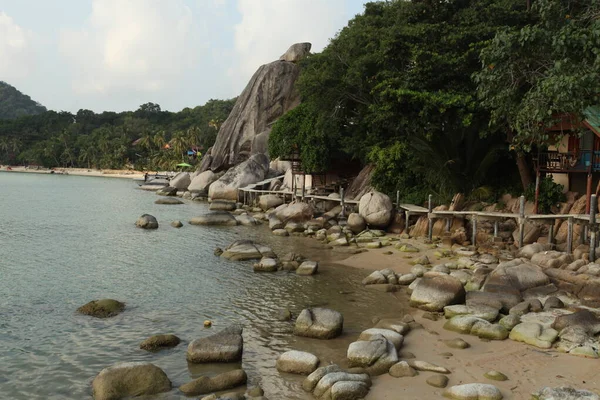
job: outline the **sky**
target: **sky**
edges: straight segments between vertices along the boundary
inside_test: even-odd
[[[204,104],[208,99],[225,99],[238,96],[259,66],[276,60],[295,42],[312,42],[312,52],[320,52],[334,35],[346,25],[349,19],[362,12],[364,0],[13,0],[0,0],[0,81],[5,81],[51,110],[75,112],[80,109],[90,109],[96,112],[134,110],[146,102],[158,103],[163,110],[175,111]]]

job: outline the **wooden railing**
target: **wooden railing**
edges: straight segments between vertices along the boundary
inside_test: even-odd
[[[535,165],[540,171],[547,172],[589,172],[600,171],[600,151],[582,150],[575,152],[560,152],[556,151],[542,152],[534,159]]]

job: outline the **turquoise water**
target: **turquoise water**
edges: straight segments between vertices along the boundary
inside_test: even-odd
[[[330,252],[321,249],[316,241],[300,238],[276,238],[264,227],[200,227],[188,225],[187,220],[208,210],[205,204],[189,202],[183,205],[155,205],[156,195],[138,190],[132,180],[120,179],[9,173],[0,173],[0,399],[91,399],[90,382],[102,368],[121,361],[148,361],[162,367],[173,383],[175,389],[152,399],[185,399],[176,388],[194,378],[237,367],[233,365],[187,365],[184,352],[190,341],[213,333],[234,322],[243,324],[245,345],[242,367],[248,372],[250,384],[260,383],[271,399],[310,399],[299,388],[300,378],[278,373],[273,366],[279,353],[292,349],[311,350],[325,362],[342,360],[348,345],[362,329],[370,327],[373,316],[400,315],[402,306],[393,295],[364,290],[360,285],[365,271],[328,267]],[[251,262],[232,262],[213,256],[213,250],[241,238],[249,238],[269,245],[280,255],[293,251],[322,261],[321,273],[314,277],[300,277],[290,273],[259,274],[252,272]],[[291,336],[292,323],[276,321],[277,310],[286,306],[296,314],[303,308],[316,305],[327,306],[341,311],[345,318],[345,335],[341,338],[326,342]],[[76,309],[92,299],[113,298],[127,303],[126,311],[114,318],[102,320],[76,314]],[[149,353],[139,349],[139,343],[149,335],[172,332],[182,338],[182,344],[168,351]],[[144,212],[156,216],[161,227],[155,231],[146,231],[134,227],[135,219]],[[169,225],[174,219],[183,220],[184,228],[176,229]],[[207,319],[214,322],[213,328],[205,329],[202,322]]]

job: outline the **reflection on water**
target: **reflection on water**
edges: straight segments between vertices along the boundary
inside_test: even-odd
[[[244,324],[244,353],[242,367],[248,372],[250,384],[260,383],[272,399],[310,399],[300,388],[301,378],[290,375],[281,376],[274,368],[276,358],[283,350],[298,349],[314,352],[324,362],[342,362],[348,345],[361,330],[371,326],[374,316],[401,316],[406,306],[393,295],[365,290],[360,284],[365,272],[326,265],[332,254],[319,248],[318,242],[309,239],[273,237],[264,227],[207,228],[187,225],[178,230],[168,224],[175,219],[185,221],[207,210],[205,205],[191,202],[184,205],[154,205],[155,194],[135,190],[132,181],[100,178],[0,173],[3,196],[0,207],[0,399],[89,399],[91,379],[103,368],[119,361],[150,361],[163,368],[176,387],[196,377],[232,369],[237,365],[188,365],[185,358],[186,345],[193,339],[211,334],[234,322]],[[269,245],[280,255],[292,251],[322,261],[321,273],[313,277],[301,277],[285,272],[270,274],[253,273],[250,262],[232,262],[213,256],[213,249],[240,238],[250,238]],[[296,315],[307,306],[325,306],[343,312],[346,330],[341,338],[324,341],[291,336],[292,323],[276,321],[279,308],[288,308]],[[76,308],[90,300],[108,297],[127,303],[126,312],[107,321],[75,314]],[[183,342],[174,349],[151,354],[141,350],[138,344],[149,335],[174,332]],[[161,226],[156,232],[135,229],[134,222],[141,213],[155,214]],[[185,399],[174,389],[153,399]],[[202,322],[207,319],[213,321],[213,328],[205,329]]]

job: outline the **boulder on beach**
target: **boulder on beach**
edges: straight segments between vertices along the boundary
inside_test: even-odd
[[[197,339],[191,342],[188,346],[186,357],[189,362],[194,363],[227,362],[235,362],[241,360],[243,349],[243,340],[242,335],[243,329],[238,326],[231,326],[213,335],[206,337]]]
[[[279,266],[279,264],[277,260],[272,258],[265,257],[260,260],[260,262],[254,264],[252,269],[256,272],[274,272],[278,270]]]
[[[268,195],[263,195],[259,197],[259,207],[264,211],[277,207],[283,204],[284,202],[282,198],[276,195],[272,194],[266,194]]]
[[[274,258],[276,257],[272,250],[268,247],[260,244],[255,243],[249,240],[239,240],[234,242],[225,249],[221,255],[221,257],[232,260],[237,261],[260,259],[264,257],[270,258]]]
[[[528,344],[540,348],[547,349],[551,348],[553,343],[558,337],[558,332],[551,328],[545,328],[540,324],[532,322],[524,322],[515,326],[509,334],[510,339]]]
[[[443,396],[453,400],[499,400],[503,399],[503,395],[499,389],[493,385],[477,383],[472,383],[468,384],[464,384],[450,387],[444,392]]]
[[[391,199],[386,195],[380,192],[372,191],[362,196],[359,203],[359,213],[364,219],[367,224],[371,227],[384,229],[390,224],[392,217],[393,207]]]
[[[347,224],[348,228],[355,234],[358,234],[366,229],[366,222],[365,220],[360,214],[356,213],[351,213],[348,217]]]
[[[171,226],[175,228],[179,228],[183,227],[183,223],[181,221],[177,220],[171,222]]]
[[[308,375],[317,369],[320,360],[313,354],[306,352],[293,350],[284,353],[279,356],[276,362],[276,367],[278,371],[282,372],[305,375]]]
[[[161,334],[152,336],[143,341],[140,345],[140,349],[152,351],[175,347],[180,343],[180,338],[175,335],[171,334]]]
[[[253,226],[260,225],[260,221],[255,218],[254,217],[247,214],[241,214],[243,215],[239,215],[235,216],[235,218],[240,225],[247,226]]]
[[[211,211],[232,211],[236,209],[236,203],[235,201],[227,200],[213,200],[210,202],[209,209]]]
[[[314,209],[308,203],[300,202],[294,202],[287,205],[283,205],[277,208],[276,213],[276,217],[281,221],[285,223],[290,222],[304,222],[312,219],[314,213]]]
[[[184,202],[177,198],[169,197],[158,198],[154,203],[156,204],[165,205],[177,205],[184,204]]]
[[[138,218],[135,225],[140,228],[145,229],[156,229],[160,226],[159,225],[155,217],[151,215],[147,214],[144,214]]]
[[[98,318],[106,318],[115,316],[121,313],[125,308],[125,304],[116,300],[110,299],[101,299],[92,301],[78,308],[77,310],[79,313],[91,316]]]
[[[382,335],[376,334],[374,335],[368,335],[369,340],[359,340],[350,344],[348,348],[347,355],[348,360],[351,367],[361,367],[366,368],[367,372],[372,376],[387,373],[391,367],[399,361],[396,346]]]
[[[348,399],[358,399],[363,398],[366,396],[371,385],[371,380],[368,374],[360,374],[340,371],[338,372],[331,372],[324,375],[318,382],[314,388],[313,395],[317,398],[328,398],[326,393],[331,393],[331,398],[339,400]],[[334,388],[337,386],[335,397],[334,397]],[[320,370],[316,370],[313,374],[318,372]]]
[[[263,153],[254,155],[247,160],[230,169],[221,177],[210,185],[208,193],[209,197],[214,200],[218,199],[238,201],[238,189],[265,179],[268,171],[269,163],[269,158]]]
[[[535,396],[533,398],[537,400],[600,400],[600,396],[594,393],[587,390],[581,390],[575,389],[571,387],[566,386],[556,387],[557,388],[545,387],[543,388],[536,393],[532,394]]]
[[[299,275],[304,275],[304,276],[317,274],[318,270],[318,262],[312,261],[305,261],[296,269],[296,273]]]
[[[187,172],[182,172],[178,174],[177,174],[174,178],[170,180],[169,185],[170,187],[174,187],[178,190],[187,190],[187,189],[191,182],[190,174]]]
[[[295,335],[315,338],[320,339],[331,339],[341,335],[343,328],[343,318],[342,314],[334,310],[323,308],[313,308],[311,309],[304,309],[299,315],[296,321],[294,331]]]
[[[247,376],[244,370],[240,369],[230,371],[211,377],[203,376],[183,385],[179,387],[179,390],[187,396],[195,396],[229,389],[244,385],[247,381]]]
[[[163,371],[158,367],[150,363],[142,362],[129,362],[127,363],[120,363],[104,369],[95,377],[92,383],[93,396],[95,400],[115,400],[138,396],[153,395],[169,391],[171,388],[171,382]]]
[[[193,178],[187,189],[187,190],[191,192],[202,193],[208,193],[208,189],[210,185],[220,177],[220,175],[213,172],[214,171],[209,170],[201,173]]]
[[[449,275],[441,275],[432,277],[425,277],[421,279],[412,292],[410,300],[411,306],[419,308],[428,311],[442,311],[445,306],[464,302],[465,298],[465,291],[463,286],[459,280]]]
[[[238,225],[238,222],[234,216],[229,213],[225,212],[214,212],[206,214],[200,216],[194,217],[189,221],[189,224],[194,225],[219,226],[234,226]]]

